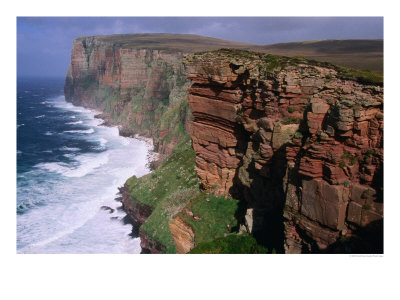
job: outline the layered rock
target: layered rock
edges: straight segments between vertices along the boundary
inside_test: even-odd
[[[179,217],[174,217],[169,223],[170,230],[176,246],[178,254],[183,254],[189,252],[195,245],[194,233],[191,227],[187,224]]]
[[[349,241],[361,241],[366,252],[382,251],[383,184],[383,89],[380,82],[364,73],[298,58],[287,58],[244,51],[220,50],[187,56],[184,60],[189,78],[193,83],[189,91],[189,100],[194,119],[191,128],[193,147],[196,152],[196,169],[204,189],[223,195],[229,195],[243,200],[247,208],[240,221],[245,228],[268,246],[290,253],[329,251],[342,251]],[[360,252],[357,243],[351,251]]]
[[[187,125],[186,119],[190,114],[185,111],[178,115],[172,127],[167,120],[162,120],[164,114],[170,110],[178,110],[177,106],[185,107],[187,94],[186,90],[188,83],[186,79],[182,63],[183,51],[168,51],[156,49],[140,49],[116,42],[101,36],[84,37],[74,40],[71,55],[71,61],[68,71],[64,88],[66,100],[81,106],[98,109],[104,112],[101,117],[107,119],[109,124],[120,126],[121,135],[131,136],[138,134],[153,138],[156,150],[162,153],[169,154]],[[176,128],[178,123],[182,123],[181,128]]]

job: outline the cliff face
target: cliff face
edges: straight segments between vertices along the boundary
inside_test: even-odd
[[[193,147],[196,153],[196,169],[204,189],[240,199],[244,208],[239,216],[242,231],[246,230],[267,246],[288,253],[323,252],[382,252],[383,188],[383,91],[380,80],[370,74],[297,58],[292,59],[243,51],[222,50],[187,56],[184,60],[189,78],[193,83],[189,90],[189,100],[194,119],[191,129]]]
[[[78,105],[103,110],[103,116],[110,124],[119,125],[121,134],[130,136],[138,133],[145,136],[153,137],[156,150],[162,153],[169,154],[174,146],[185,132],[190,114],[187,109],[186,91],[188,84],[186,80],[182,61],[183,53],[179,51],[167,51],[152,49],[134,49],[125,47],[101,37],[87,37],[75,39],[71,55],[71,61],[66,78],[65,91],[66,100]]]

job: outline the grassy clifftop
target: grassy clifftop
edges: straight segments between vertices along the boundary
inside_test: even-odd
[[[179,51],[187,53],[192,53],[200,51],[214,50],[222,48],[231,48],[255,51],[277,55],[290,56],[303,56],[309,59],[314,59],[320,61],[325,61],[342,66],[383,73],[383,39],[377,39],[315,40],[262,45],[238,42],[190,34],[174,34],[147,33],[143,34],[121,34],[97,36],[90,38],[119,47],[133,49],[156,49],[174,52]],[[76,40],[81,40],[89,38],[89,37],[81,37]]]

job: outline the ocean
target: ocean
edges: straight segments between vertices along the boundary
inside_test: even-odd
[[[130,237],[132,225],[124,221],[125,214],[118,194],[118,189],[131,175],[142,176],[148,173],[147,160],[151,145],[141,140],[119,136],[118,128],[101,126],[102,120],[94,118],[96,112],[67,103],[63,95],[64,79],[23,79],[17,80],[17,201],[16,205],[17,221],[17,253],[140,253],[140,239]]]

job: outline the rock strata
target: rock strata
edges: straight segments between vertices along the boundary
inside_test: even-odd
[[[351,70],[336,67],[327,63],[319,63],[299,58],[288,58],[243,51],[225,49],[186,56],[184,62],[187,68],[187,76],[193,83],[189,90],[189,100],[194,119],[191,128],[193,147],[196,152],[196,169],[204,189],[223,195],[237,197],[245,203],[247,210],[241,221],[261,242],[282,252],[295,253],[333,251],[347,241],[354,251],[361,251],[355,243],[364,232],[374,232],[374,238],[364,241],[372,251],[382,251],[383,185],[383,83],[370,80],[366,75],[354,75]]]
[[[190,114],[185,109],[187,101],[187,82],[182,62],[184,53],[178,50],[172,51],[157,49],[144,49],[114,42],[106,36],[94,36],[90,37],[82,37],[74,40],[71,55],[71,62],[67,73],[64,91],[66,100],[74,104],[103,111],[100,118],[105,120],[104,125],[119,125],[120,135],[133,137],[137,134],[153,138],[156,151],[167,155],[171,153],[173,146],[177,144],[187,128]],[[170,119],[163,119],[168,111]]]

